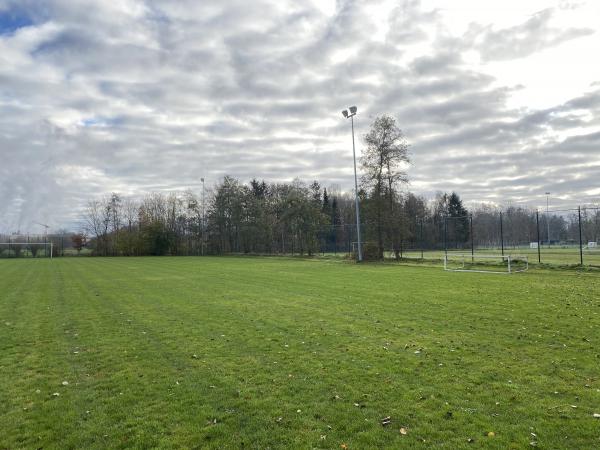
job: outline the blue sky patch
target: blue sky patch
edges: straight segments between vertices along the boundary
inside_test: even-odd
[[[13,33],[17,30],[24,27],[30,26],[34,23],[30,17],[22,11],[16,9],[3,11],[0,10],[0,35],[9,34]]]
[[[81,125],[84,127],[116,127],[124,122],[124,118],[116,116],[118,117],[91,117],[81,120]]]

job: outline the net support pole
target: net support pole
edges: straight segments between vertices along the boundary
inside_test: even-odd
[[[500,233],[501,249],[501,253],[503,257],[504,255],[504,249],[503,230],[503,218],[502,211],[500,211]]]
[[[537,241],[538,259],[538,263],[541,263],[541,258],[540,239],[539,220],[539,212],[540,211],[536,210],[536,223],[537,237]]]
[[[511,255],[508,255],[508,272],[510,275],[511,271]]]
[[[578,218],[579,238],[579,243],[580,261],[580,265],[583,266],[583,254],[582,235],[581,214],[581,208],[582,207],[578,206]]]

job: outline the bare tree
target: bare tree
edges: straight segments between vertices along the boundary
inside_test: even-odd
[[[84,211],[84,229],[94,238],[96,245],[96,252],[101,255],[107,255],[107,248],[108,232],[110,224],[110,204],[104,199],[100,200],[93,200],[88,203]]]
[[[372,124],[370,131],[363,137],[367,146],[362,160],[362,164],[365,174],[362,179],[364,187],[370,190],[370,195],[375,208],[379,257],[383,258],[384,245],[383,238],[386,231],[392,240],[394,252],[397,259],[399,258],[400,242],[400,209],[395,207],[398,200],[398,185],[407,183],[408,179],[403,167],[409,162],[408,145],[404,136],[393,117],[384,115],[376,118]],[[383,210],[387,205],[388,211]]]

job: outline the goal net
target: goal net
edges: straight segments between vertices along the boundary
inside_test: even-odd
[[[53,258],[53,242],[38,242],[34,243],[30,242],[0,242],[0,258],[37,258],[44,257]]]
[[[444,255],[444,270],[448,271],[463,272],[498,273],[513,273],[528,271],[528,259],[526,255],[486,255],[476,254],[474,255],[462,253],[449,253]]]

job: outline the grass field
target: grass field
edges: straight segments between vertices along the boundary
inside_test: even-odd
[[[340,261],[269,258],[85,258],[0,260],[0,448],[88,449],[133,448],[452,448],[600,448],[600,396],[600,274],[555,270],[506,275],[443,272],[439,267],[380,264],[357,265]],[[391,423],[383,427],[382,419],[389,416]]]

